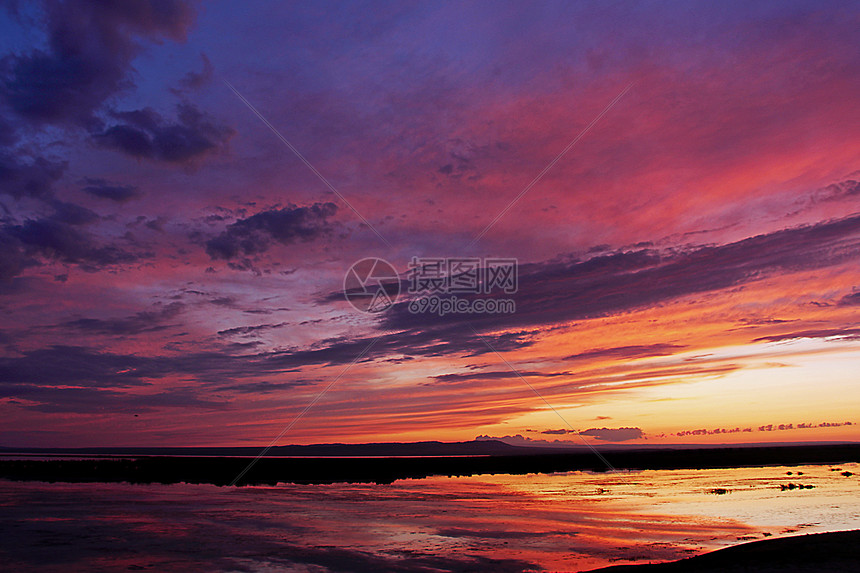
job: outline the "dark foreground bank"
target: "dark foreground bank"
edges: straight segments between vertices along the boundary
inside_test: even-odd
[[[860,530],[814,534],[752,542],[673,562],[657,564],[622,565],[592,570],[592,573],[600,572],[611,573],[714,572],[736,573],[745,572],[773,573],[778,572],[841,572],[860,571]]]
[[[518,474],[575,471],[610,471],[605,462],[592,452],[576,452],[521,456],[361,458],[261,458],[244,475],[237,485],[274,485],[278,483],[390,483],[398,479],[421,478],[437,475],[464,476],[483,474]],[[202,483],[228,486],[247,468],[251,460],[247,458],[141,456],[137,457],[86,459],[17,459],[0,461],[0,478],[54,482]],[[606,452],[602,455],[615,468],[621,470],[698,469],[784,465],[829,464],[860,462],[860,444],[845,445],[726,448],[691,450],[651,450]]]

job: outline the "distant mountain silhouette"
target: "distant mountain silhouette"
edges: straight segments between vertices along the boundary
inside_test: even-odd
[[[499,439],[482,438],[477,440],[454,442],[433,441],[361,443],[355,444],[337,443],[273,446],[266,452],[265,457],[417,457],[440,456],[508,456],[590,452],[592,448],[583,443],[561,443],[530,445],[514,445]],[[0,455],[14,453],[48,455],[129,456],[201,456],[224,457],[258,457],[263,450],[263,446],[231,447],[92,447],[70,448],[17,448],[0,446]],[[785,442],[781,443],[712,444],[624,444],[602,443],[591,446],[600,451],[681,450],[700,450],[802,446],[850,445],[855,442]]]
[[[290,456],[295,457],[383,457],[406,456],[415,457],[444,456],[528,455],[542,452],[542,448],[514,446],[498,440],[481,440],[479,441],[447,442],[433,441],[411,442],[395,442],[348,444],[341,443],[274,446],[266,453],[266,457]],[[259,456],[263,448],[257,447],[120,447],[98,448],[0,448],[0,452],[11,452],[33,454],[90,455],[170,456],[209,456],[230,457]]]

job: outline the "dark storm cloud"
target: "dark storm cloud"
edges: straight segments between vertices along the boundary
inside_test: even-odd
[[[115,150],[135,158],[162,161],[170,163],[186,163],[202,157],[224,146],[235,133],[233,129],[217,121],[187,102],[177,105],[177,120],[173,122],[164,119],[160,114],[149,108],[127,112],[117,112],[112,114],[119,122],[94,135],[94,140],[102,147]]]
[[[201,390],[210,389],[243,393],[259,382],[239,383],[241,379],[294,373],[313,365],[328,366],[381,359],[396,354],[407,356],[442,356],[456,354],[475,356],[491,352],[482,340],[464,332],[455,337],[441,338],[433,333],[391,333],[378,338],[340,339],[326,340],[311,348],[243,355],[250,348],[244,345],[225,348],[218,352],[196,352],[164,356],[144,356],[113,353],[75,346],[53,346],[23,353],[19,356],[0,358],[0,386],[13,396],[16,388],[23,386],[44,386],[51,387],[69,385],[105,389],[144,386],[155,380],[173,376],[194,380]],[[147,322],[131,317],[120,321],[75,321],[71,326],[90,331],[112,333],[145,332]],[[504,352],[531,345],[530,333],[503,333],[483,336],[499,351]],[[706,370],[685,368],[683,372],[670,369],[629,374],[630,379],[662,379],[669,375],[696,373],[701,375]],[[260,390],[284,389],[309,384],[306,379],[296,379],[260,386]],[[475,373],[471,378],[514,378],[514,372]],[[570,373],[544,373],[525,371],[524,376],[557,377]],[[456,375],[441,375],[445,383],[457,383]],[[224,380],[237,380],[236,384],[224,385]],[[570,389],[567,380],[562,386]]]
[[[860,182],[852,179],[848,179],[827,186],[817,190],[798,201],[808,207],[816,204],[843,200],[860,195]]]
[[[686,346],[662,343],[648,345],[636,345],[606,348],[601,348],[566,356],[563,360],[582,360],[596,358],[609,358],[621,360],[625,359],[664,356],[670,355]]]
[[[113,265],[132,263],[151,256],[149,252],[133,252],[112,244],[104,244],[84,227],[101,220],[95,212],[78,205],[49,198],[43,203],[53,209],[53,213],[39,218],[27,219],[19,224],[8,218],[0,224],[0,278],[8,279],[17,276],[27,267],[41,264],[45,261],[55,261],[77,265],[86,272],[94,272]]]
[[[386,330],[433,333],[444,339],[449,333],[456,339],[459,333],[470,328],[483,332],[509,328],[535,327],[606,316],[648,307],[690,295],[730,288],[776,274],[811,270],[841,264],[860,256],[860,215],[774,232],[723,245],[661,251],[649,249],[619,251],[589,259],[521,265],[519,269],[519,291],[514,295],[506,295],[516,300],[516,313],[486,315],[413,313],[408,310],[408,301],[400,301],[381,315],[379,328]],[[668,347],[630,347],[628,351],[672,352]],[[623,353],[623,349],[606,351]]]
[[[9,396],[26,387],[36,386],[52,388],[56,386],[77,386],[91,388],[110,389],[149,385],[147,380],[159,379],[171,374],[185,374],[192,370],[202,378],[208,373],[222,370],[226,359],[220,356],[195,354],[179,357],[149,357],[102,352],[89,348],[74,346],[57,345],[26,352],[19,356],[0,358],[0,386]]]
[[[807,338],[822,338],[843,337],[860,338],[860,328],[832,328],[826,329],[795,331],[761,337],[754,339],[753,342],[777,342]]]
[[[78,226],[91,224],[101,219],[96,213],[89,209],[72,203],[59,201],[54,200],[50,204],[54,207],[54,212],[51,216],[52,221],[72,226]]]
[[[70,329],[97,334],[113,335],[122,336],[164,330],[172,326],[169,321],[175,318],[183,311],[184,307],[183,303],[172,303],[158,309],[150,311],[142,311],[128,317],[111,319],[87,318],[81,318],[63,323],[57,328]]]
[[[555,262],[527,266],[521,276],[521,294],[529,295],[518,300],[518,314],[471,320],[479,331],[528,323],[544,326],[556,322],[629,310],[693,293],[733,286],[776,272],[817,268],[840,263],[857,254],[856,234],[860,228],[860,217],[845,219],[763,235],[728,245],[665,253],[646,251],[615,253],[580,262]],[[410,314],[408,322],[390,309],[382,321],[401,327],[378,337],[328,339],[310,348],[241,356],[207,353],[148,358],[102,354],[84,349],[56,347],[2,362],[6,380],[10,373],[27,374],[22,381],[64,379],[78,381],[85,379],[109,385],[124,381],[138,383],[144,378],[181,374],[212,381],[227,376],[256,376],[308,366],[350,363],[363,353],[362,361],[399,355],[408,356],[484,355],[491,350],[469,330],[468,317],[440,320]],[[291,240],[309,234],[274,227],[276,221],[306,224],[305,215],[296,215],[296,208],[268,211],[236,222],[224,233],[236,241],[259,232]],[[643,345],[593,350],[569,358],[609,357],[662,355],[675,349],[673,345]],[[533,345],[535,331],[523,330],[483,335],[500,353]],[[860,334],[857,329],[834,329],[826,331],[806,331],[762,338],[757,341],[813,336],[819,337]],[[109,324],[92,323],[94,327],[110,330]],[[130,322],[118,325],[126,329]]]
[[[9,150],[0,150],[0,192],[16,199],[27,197],[39,199],[48,199],[53,196],[53,186],[62,176],[66,168],[66,162],[51,161],[43,157],[29,158],[12,154]]]
[[[0,385],[0,397],[12,397],[28,401],[23,407],[30,410],[48,413],[142,413],[164,408],[189,408],[222,409],[228,406],[226,402],[202,398],[194,392],[181,389],[141,395],[94,388],[62,388],[28,385],[14,385],[8,386]]]
[[[267,250],[273,242],[289,245],[300,241],[304,242],[311,241],[331,231],[331,225],[327,220],[336,214],[338,209],[334,203],[326,202],[301,207],[291,206],[263,211],[244,219],[240,219],[230,225],[218,236],[206,242],[206,251],[212,259],[228,260],[241,256],[254,256]]]
[[[0,229],[0,242],[5,243],[12,253],[11,257],[31,258],[35,257],[67,263],[77,264],[85,271],[94,272],[108,266],[135,262],[149,255],[145,253],[134,253],[110,244],[104,245],[98,243],[91,235],[64,221],[60,218],[48,217],[41,219],[28,220],[19,225],[7,225]]]
[[[169,0],[132,0],[121,2],[95,2],[81,1],[44,1],[44,26],[47,37],[47,48],[24,54],[8,55],[0,61],[0,96],[15,113],[29,121],[53,123],[70,122],[90,126],[96,121],[94,115],[110,96],[131,85],[128,77],[132,60],[140,51],[140,40],[158,41],[164,39],[183,40],[195,14],[188,3]]]
[[[101,352],[83,347],[56,345],[27,352],[17,357],[0,357],[0,387],[15,387],[19,385],[49,386],[56,385],[67,385],[108,388],[142,385],[145,377],[162,377],[166,371],[150,358]]]
[[[547,435],[565,435],[569,433],[576,433],[571,430],[563,429],[547,429],[549,430],[544,430],[539,433]]]
[[[860,305],[860,290],[851,294],[845,296],[841,298],[838,304],[841,306],[855,306]]]
[[[273,353],[250,355],[232,355],[226,352],[186,352],[173,355],[149,356],[108,352],[81,346],[54,345],[24,352],[19,355],[0,358],[0,386],[19,384],[42,386],[72,385],[99,388],[118,388],[145,385],[151,380],[172,376],[189,377],[204,385],[223,385],[225,380],[237,379],[296,371],[302,356],[297,356],[296,363],[292,364]],[[147,331],[137,329],[138,325],[133,318],[129,323],[112,325],[107,321],[96,323],[86,322],[75,326],[111,333],[116,330],[122,333]],[[301,385],[304,381],[290,381],[285,383]],[[353,360],[354,356],[343,360]]]
[[[268,330],[275,330],[288,325],[290,323],[284,322],[274,324],[265,324],[249,326],[236,327],[219,331],[217,332],[218,336],[242,336],[244,337],[257,335],[255,334]]]
[[[626,388],[651,386],[664,383],[669,378],[675,379],[687,376],[720,376],[737,370],[740,366],[736,364],[695,362],[684,361],[669,365],[653,365],[630,363],[619,361],[610,366],[600,365],[594,368],[581,368],[576,370],[548,372],[504,370],[477,372],[452,373],[433,376],[433,382],[419,384],[423,386],[434,386],[442,384],[464,388],[475,386],[485,386],[487,382],[495,380],[520,382],[532,378],[541,378],[546,381],[541,383],[542,393],[563,392],[568,395],[573,391],[585,393],[592,392],[595,387],[603,383],[616,384],[623,383]]]
[[[27,52],[11,53],[0,58],[0,105],[5,113],[0,126],[0,176],[0,192],[15,199],[30,198],[39,200],[54,213],[25,220],[4,219],[0,228],[0,279],[10,279],[46,260],[77,264],[86,271],[96,271],[108,266],[133,262],[151,254],[133,252],[105,242],[80,227],[98,221],[98,215],[81,206],[56,200],[53,188],[66,171],[67,163],[38,155],[20,141],[27,130],[42,129],[42,124],[75,126],[100,134],[99,141],[109,146],[115,139],[113,129],[135,128],[126,114],[113,115],[121,124],[105,127],[101,119],[113,96],[130,86],[131,63],[146,43],[169,39],[182,42],[195,16],[189,4],[172,0],[131,0],[125,3],[74,1],[47,1],[25,14],[11,4],[3,4],[20,21],[32,16],[45,35],[45,47]],[[190,105],[183,103],[176,123],[166,122],[151,114],[154,132],[138,127],[144,137],[149,137],[153,157],[181,164],[222,144],[233,133]],[[103,180],[85,180],[85,193],[120,203],[140,195],[135,187],[111,184]]]
[[[459,354],[472,357],[486,354],[491,352],[484,340],[490,343],[494,349],[500,352],[510,351],[527,347],[534,343],[532,332],[511,332],[484,335],[483,340],[462,329],[457,332],[414,331],[410,332],[385,333],[377,337],[372,336],[354,339],[328,339],[311,348],[272,353],[265,356],[265,363],[271,368],[299,367],[313,364],[332,365],[350,363],[356,360],[367,361],[385,358],[397,354],[408,357],[439,357],[454,354]]]
[[[546,378],[571,375],[571,372],[557,372],[549,373],[534,371],[521,371],[503,370],[501,371],[490,371],[470,373],[451,373],[432,376],[433,379],[439,383],[458,383],[466,381],[475,381],[501,379],[511,379],[520,377],[542,377]]]
[[[168,406],[219,407],[220,403],[199,397],[197,392],[206,393],[213,388],[224,391],[231,390],[240,393],[281,390],[309,384],[308,380],[298,379],[275,383],[253,382],[243,385],[238,380],[256,376],[296,372],[295,368],[285,367],[280,360],[273,360],[272,354],[232,355],[226,352],[183,353],[169,356],[146,356],[108,352],[80,346],[54,345],[24,352],[14,356],[0,357],[0,396],[23,399],[36,403],[29,408],[45,411],[68,411],[81,412],[164,407]],[[115,334],[146,332],[147,319],[135,316],[123,321],[76,321],[72,326],[78,329]],[[143,396],[138,394],[128,395],[123,391],[132,388],[146,388],[154,381],[170,376],[194,379],[197,388],[194,392],[178,390]],[[166,309],[153,319],[161,320],[175,310]],[[236,384],[224,386],[224,380],[237,380]]]
[[[607,428],[591,428],[578,433],[581,435],[591,436],[598,440],[614,442],[627,441],[644,437],[643,431],[639,428],[626,427],[624,428]]]
[[[140,190],[135,186],[112,183],[100,178],[88,178],[83,181],[84,186],[82,190],[90,195],[119,203],[124,203],[132,199],[138,198],[143,195]]]
[[[213,388],[217,391],[223,391],[234,392],[242,394],[265,394],[275,392],[282,392],[300,386],[312,385],[315,382],[307,380],[299,380],[283,383],[276,383],[264,381],[260,382],[254,382],[224,386]]]

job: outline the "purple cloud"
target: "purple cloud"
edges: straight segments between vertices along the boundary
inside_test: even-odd
[[[116,112],[112,114],[120,123],[108,127],[103,131],[94,135],[94,139],[99,146],[124,153],[134,158],[161,161],[169,163],[187,163],[202,157],[226,145],[235,132],[232,128],[218,122],[189,103],[178,104],[177,120],[173,122],[165,120],[161,115],[149,108],[127,112]]]
[[[140,40],[158,41],[164,39],[183,40],[195,15],[189,3],[173,0],[95,3],[81,0],[64,2],[44,2],[44,25],[48,39],[47,50],[36,49],[27,54],[6,56],[0,63],[0,97],[20,116],[30,121],[54,123],[67,122],[89,125],[96,121],[95,114],[111,96],[131,85],[129,78],[132,60],[140,51]]]
[[[218,236],[207,241],[206,251],[212,259],[228,260],[241,256],[253,256],[266,251],[273,242],[287,245],[299,242],[308,242],[331,232],[332,224],[328,221],[339,211],[336,204],[328,202],[299,207],[292,206],[262,211],[249,217],[237,220]]]
[[[578,433],[582,435],[594,437],[596,439],[602,441],[616,442],[627,441],[637,439],[644,437],[643,431],[639,428],[630,427],[616,428],[591,428]]]

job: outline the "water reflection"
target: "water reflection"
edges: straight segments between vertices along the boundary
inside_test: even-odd
[[[559,570],[574,571],[619,563],[671,560],[750,539],[790,534],[799,531],[823,531],[855,528],[859,518],[858,475],[860,467],[851,463],[833,472],[829,466],[635,472],[616,475],[578,473],[405,480],[389,485],[330,485],[227,488],[199,485],[60,484],[0,482],[0,512],[6,533],[0,543],[0,558],[12,568],[38,567],[49,572],[130,569],[177,571],[191,568],[226,571],[434,571],[485,569],[498,571]],[[812,489],[780,489],[787,483],[813,485]]]

